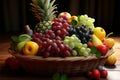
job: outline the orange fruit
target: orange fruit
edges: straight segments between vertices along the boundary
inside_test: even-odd
[[[107,48],[112,48],[114,46],[115,42],[116,41],[112,38],[106,38],[103,40],[103,44],[105,44],[109,47]]]

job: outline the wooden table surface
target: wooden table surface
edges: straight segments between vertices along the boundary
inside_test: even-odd
[[[35,76],[29,75],[23,72],[13,72],[7,68],[3,67],[4,66],[4,62],[7,57],[11,56],[8,52],[9,44],[10,46],[10,41],[9,39],[5,37],[5,39],[1,39],[4,37],[1,38],[0,36],[0,40],[3,40],[1,41],[0,42],[0,80],[52,80],[52,78],[50,77],[45,77]],[[117,61],[114,67],[108,68],[109,67],[104,67],[108,72],[108,77],[105,79],[104,79],[103,78],[99,80],[103,80],[120,80],[120,75],[119,77],[120,73],[120,38],[118,37],[114,37],[116,41],[116,43],[114,47],[116,55],[117,55]],[[86,78],[85,77],[77,76],[76,76],[75,76],[68,77],[68,80],[90,80]]]

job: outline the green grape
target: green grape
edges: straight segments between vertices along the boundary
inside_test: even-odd
[[[70,39],[69,37],[69,42],[75,42],[75,40],[72,36]]]
[[[89,56],[89,54],[86,50],[84,53],[83,51],[83,56],[85,56],[85,57]]]
[[[66,36],[63,42],[64,44],[68,44],[71,48],[79,47],[77,46],[81,47],[81,45],[80,43],[79,45],[80,41],[76,36],[77,35],[71,35],[73,36],[68,37],[70,36]]]
[[[77,55],[82,56],[83,56],[87,57],[91,51],[91,49],[87,47],[87,44],[82,44],[80,39],[79,41],[79,38],[76,37],[76,35],[71,35],[73,36],[68,37],[70,36],[66,36],[64,39],[63,44],[68,44],[72,49],[72,56],[79,56]]]
[[[77,37],[75,37],[77,36],[73,34],[71,37],[73,38],[71,39],[75,39],[73,40],[79,43],[82,41]]]
[[[65,36],[65,39],[64,40],[68,39],[69,41],[70,37],[69,36]]]
[[[78,54],[79,56],[83,56],[83,52],[80,51],[82,50],[78,49]]]
[[[77,24],[81,26],[82,25],[86,25],[87,30],[88,28],[92,28],[93,29],[94,28],[94,24],[95,20],[94,18],[88,17],[88,15],[84,14],[86,15],[81,15],[80,17],[80,21],[78,23],[80,24]]]
[[[86,50],[89,54],[91,51],[91,49],[90,48],[86,48]]]
[[[82,47],[82,43],[76,43],[77,48],[81,49],[80,48]]]
[[[63,42],[63,44],[69,44],[69,40],[67,39],[66,38]]]
[[[86,25],[87,30],[88,28],[92,28],[93,30],[94,26],[93,22],[89,21],[88,22],[87,20]]]
[[[80,50],[81,53],[85,52],[87,50],[83,47],[81,47]]]
[[[87,48],[87,44],[83,44],[82,46],[86,48]]]
[[[76,50],[72,50],[72,56],[77,56],[77,51]]]
[[[68,44],[71,48],[74,48],[75,46],[74,42],[72,42]]]

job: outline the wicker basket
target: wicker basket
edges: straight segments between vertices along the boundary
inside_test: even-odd
[[[82,74],[90,70],[92,70],[99,66],[100,65],[104,65],[105,62],[109,54],[110,55],[113,51],[114,50],[109,50],[106,56],[102,56],[101,58],[97,58],[94,56],[90,56],[86,58],[87,57],[65,57],[67,58],[55,57],[43,58],[39,56],[28,56],[22,55],[18,53],[17,53],[14,51],[10,50],[9,52],[19,60],[22,67],[28,72],[33,74],[46,75],[51,75],[57,72],[61,73],[65,73],[69,75],[73,75]]]

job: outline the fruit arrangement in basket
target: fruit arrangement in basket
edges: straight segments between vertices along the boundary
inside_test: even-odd
[[[12,49],[22,54],[27,55],[35,55],[44,57],[48,57],[50,56],[55,57],[59,57],[78,56],[84,56],[86,57],[94,54],[98,57],[103,56],[105,56],[107,52],[114,44],[114,40],[107,40],[105,30],[101,27],[95,27],[94,25],[95,19],[90,17],[87,16],[89,15],[73,15],[73,17],[70,13],[66,12],[62,12],[57,16],[55,16],[57,11],[56,10],[56,5],[54,5],[55,0],[51,1],[49,0],[42,1],[44,0],[33,0],[32,4],[31,2],[32,7],[31,9],[34,13],[37,18],[40,22],[37,24],[36,25],[34,30],[32,30],[28,27],[30,26],[26,26],[26,33],[20,35],[16,37],[17,36],[12,37],[12,40],[13,42],[11,46]],[[91,46],[95,46],[93,47],[91,49]],[[95,51],[96,49],[96,53]]]
[[[33,11],[36,18],[40,22],[35,26],[34,30],[30,29],[30,28],[27,24],[26,29],[26,33],[23,33],[18,36],[13,36],[11,37],[12,41],[10,49],[21,55],[26,56],[33,56],[42,57],[42,59],[45,59],[50,57],[55,58],[61,58],[63,59],[67,57],[73,57],[72,59],[76,57],[78,58],[80,57],[87,58],[91,56],[96,56],[98,59],[104,56],[107,56],[108,51],[112,48],[115,42],[114,39],[110,38],[107,37],[106,32],[102,27],[95,27],[94,23],[95,21],[95,19],[90,17],[87,15],[71,15],[70,13],[66,12],[62,12],[57,15],[56,16],[57,11],[57,7],[58,6],[54,5],[55,0],[32,0],[31,7],[32,5],[31,10]]]

